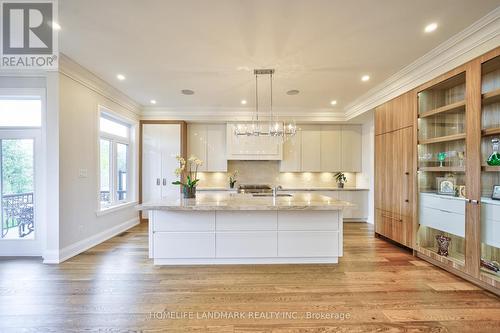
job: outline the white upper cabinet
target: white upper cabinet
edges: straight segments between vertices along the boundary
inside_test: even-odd
[[[280,164],[280,172],[336,172],[340,171],[347,172],[361,172],[362,150],[362,131],[360,125],[302,125],[296,136],[291,138],[284,143],[283,148],[283,159]]]
[[[284,142],[283,147],[283,159],[280,164],[280,172],[301,172],[301,137],[302,131],[297,131],[296,135],[290,138]]]
[[[281,138],[266,136],[238,136],[234,134],[234,125],[228,122],[226,130],[226,140],[227,160],[282,160],[283,156]]]
[[[194,155],[205,162],[203,165],[199,167],[198,171],[207,171],[207,132],[206,125],[202,124],[188,124],[188,136],[187,140],[188,146],[188,158],[192,155]]]
[[[211,124],[207,126],[207,155],[206,159],[207,171],[220,172],[227,172],[226,144],[226,124]]]
[[[356,172],[362,172],[362,127],[359,125],[343,125],[341,133],[342,133],[342,137],[341,141],[342,147],[341,151],[342,151],[341,157],[342,163],[341,171]]]
[[[188,124],[188,157],[194,155],[204,161],[204,164],[198,169],[199,171],[214,172],[227,172],[226,145],[226,124]]]
[[[343,170],[342,158],[344,154],[342,150],[342,127],[339,125],[321,125],[321,166],[320,171],[324,172],[328,172],[349,171],[347,170]]]
[[[321,171],[321,127],[313,125],[305,125],[301,127],[302,131],[301,138],[302,151],[301,156],[301,171],[310,172],[314,172]]]

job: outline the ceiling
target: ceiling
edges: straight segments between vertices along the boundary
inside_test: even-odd
[[[254,107],[255,91],[254,68],[275,68],[273,106],[281,108],[340,111],[358,97],[500,5],[500,0],[350,0],[215,0],[149,1],[129,0],[59,0],[60,51],[120,90],[142,105],[149,106],[151,98],[157,101],[156,107],[173,109],[206,108],[242,109],[241,99],[248,100],[246,108]],[[431,22],[438,22],[438,29],[432,33],[424,34],[424,27]],[[188,96],[179,93],[183,89],[195,90],[195,94]],[[301,92],[293,97],[285,94],[290,89],[297,89]],[[361,76],[367,74],[372,78],[367,82],[361,82]],[[119,72],[127,77],[123,82],[116,79]],[[330,100],[337,100],[337,105],[331,107]],[[261,88],[268,84],[261,79]]]

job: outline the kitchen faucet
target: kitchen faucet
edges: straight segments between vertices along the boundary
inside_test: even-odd
[[[276,185],[278,186],[273,187],[272,192],[274,198],[276,198],[277,194],[278,191],[283,189],[281,185]]]

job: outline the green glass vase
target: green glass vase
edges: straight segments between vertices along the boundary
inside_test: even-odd
[[[487,160],[487,164],[490,166],[500,166],[500,154],[498,150],[499,150],[499,144],[500,140],[496,138],[492,140],[493,151],[492,153]]]

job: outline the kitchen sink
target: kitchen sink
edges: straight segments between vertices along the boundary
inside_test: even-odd
[[[251,194],[255,197],[273,197],[273,194],[271,193],[253,193],[255,194]],[[277,197],[291,197],[294,195],[290,194],[284,193],[280,193],[275,196]]]

